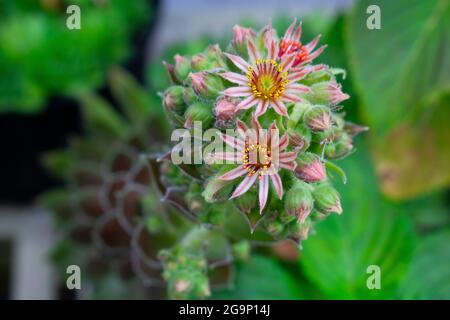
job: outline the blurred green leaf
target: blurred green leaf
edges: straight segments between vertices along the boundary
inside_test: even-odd
[[[450,252],[449,248],[450,238],[450,230],[446,230],[429,236],[421,240],[418,244],[417,252],[415,253],[411,268],[400,291],[403,299],[450,299]]]
[[[219,291],[213,294],[212,299],[227,299],[248,300],[267,299],[271,300],[282,299],[300,299],[302,296],[298,281],[285,269],[275,260],[259,255],[252,255],[249,261],[238,264],[235,277],[235,287],[230,290]]]
[[[300,259],[300,263],[306,275],[323,293],[327,298],[336,299],[388,299],[396,297],[396,290],[409,264],[414,246],[415,237],[411,223],[403,207],[384,200],[377,189],[377,183],[371,166],[371,162],[363,148],[359,148],[358,152],[343,161],[342,166],[348,174],[348,182],[346,186],[339,185],[344,213],[340,216],[334,215],[317,224],[316,228],[317,234],[310,237],[302,243],[304,248]],[[368,290],[366,283],[368,278],[367,269],[369,265],[378,265],[381,269],[382,290]]]
[[[448,130],[444,120],[449,118],[448,110],[450,105],[448,95],[450,88],[450,15],[449,2],[445,0],[400,0],[396,1],[380,0],[376,1],[362,0],[356,4],[347,20],[348,47],[350,66],[361,101],[360,107],[365,123],[370,126],[378,173],[385,193],[391,197],[399,199],[410,198],[422,193],[450,184],[450,170],[442,170],[450,160],[450,139]],[[366,21],[369,16],[366,12],[367,6],[377,4],[381,11],[381,30],[369,30],[366,26]]]

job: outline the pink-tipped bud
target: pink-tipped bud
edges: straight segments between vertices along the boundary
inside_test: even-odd
[[[191,71],[192,69],[191,65],[191,61],[187,58],[177,54],[174,58],[175,64],[174,71],[177,78],[182,81],[186,78]]]
[[[310,183],[324,181],[327,176],[326,172],[325,167],[322,162],[316,154],[310,153],[302,153],[297,159],[297,166],[295,172],[298,178],[306,182]]]
[[[223,83],[222,78],[215,74],[204,71],[194,73],[190,73],[189,78],[191,82],[192,88],[196,94],[200,97],[204,99],[215,99],[224,88],[224,84]]]
[[[236,24],[233,28],[233,33],[232,44],[237,53],[244,56],[247,54],[247,41],[249,38],[251,39],[255,37],[257,33],[253,30],[249,28],[242,27]]]
[[[325,213],[330,213],[334,212],[340,215],[343,211],[341,206],[339,193],[331,186],[327,184],[322,184],[317,186],[316,186],[313,192],[313,195],[317,209]]]
[[[237,111],[236,108],[236,102],[232,98],[228,97],[221,97],[216,101],[213,112],[214,112],[216,119],[216,127],[223,128],[227,127],[231,124],[235,117]]]
[[[341,85],[339,84],[335,81],[331,81],[328,85],[329,99],[329,103],[332,105],[336,105],[345,100],[349,99],[350,95],[343,93],[341,89]]]
[[[306,219],[310,214],[314,206],[314,200],[311,192],[304,187],[295,187],[291,189],[286,193],[285,200],[285,209],[288,214],[295,216],[300,223],[304,223]]]
[[[319,105],[310,107],[305,113],[304,116],[305,125],[313,131],[318,132],[324,131],[330,129],[332,126],[332,116],[329,109],[327,107]]]

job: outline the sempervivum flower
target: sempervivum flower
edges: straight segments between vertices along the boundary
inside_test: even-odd
[[[312,62],[312,60],[321,54],[326,47],[326,45],[321,46],[320,48],[315,51],[313,51],[317,44],[320,38],[320,35],[304,46],[300,41],[301,33],[301,22],[297,27],[294,33],[294,29],[296,26],[296,18],[293,22],[289,27],[286,32],[280,44],[280,48],[278,54],[281,57],[287,55],[294,54],[295,58],[293,62],[292,67],[294,67]]]
[[[247,36],[247,44],[249,61],[245,61],[242,57],[235,55],[224,53],[243,74],[232,72],[226,72],[221,74],[223,78],[231,82],[238,84],[239,86],[229,88],[223,91],[225,95],[233,97],[240,97],[244,99],[237,105],[237,109],[248,109],[256,105],[255,117],[258,117],[266,112],[267,108],[270,106],[279,114],[283,116],[287,116],[287,109],[285,103],[296,102],[302,101],[298,94],[312,91],[306,86],[296,82],[303,78],[310,70],[306,68],[299,68],[295,71],[291,70],[297,55],[297,53],[279,55],[278,43],[275,41],[273,32],[267,32],[264,43],[267,50],[267,55],[263,56],[257,49],[252,38]],[[266,27],[271,30],[270,26]]]
[[[285,152],[289,142],[288,133],[285,134],[278,140],[278,129],[274,122],[267,132],[262,129],[256,117],[252,117],[252,124],[253,130],[248,128],[243,122],[237,120],[237,130],[241,138],[235,138],[225,134],[221,135],[222,140],[227,144],[235,149],[235,152],[231,152],[215,153],[211,155],[213,158],[223,160],[237,160],[241,165],[219,177],[220,180],[230,181],[246,175],[231,195],[230,199],[240,196],[249,190],[258,179],[259,189],[259,197],[260,213],[262,213],[268,199],[269,187],[269,178],[280,200],[283,196],[283,187],[281,179],[278,173],[279,168],[294,171],[297,165],[295,161],[297,154],[295,151]]]

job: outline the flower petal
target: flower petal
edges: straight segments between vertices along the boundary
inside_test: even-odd
[[[245,139],[248,128],[244,122],[238,119],[236,121],[236,127],[238,132],[241,137]]]
[[[262,214],[262,212],[266,204],[268,196],[269,186],[269,177],[266,175],[262,175],[260,180],[259,183],[259,198],[260,214]]]
[[[302,23],[301,21],[296,29],[292,39],[293,42],[299,42],[301,37],[302,29]]]
[[[258,176],[257,174],[250,175],[252,176],[247,175],[238,186],[235,190],[230,198],[231,199],[235,198],[241,195],[250,189],[254,183]]]
[[[235,152],[216,152],[208,154],[208,157],[213,160],[219,160],[232,161],[236,163],[239,161],[239,153]]]
[[[287,147],[289,143],[289,138],[288,133],[285,133],[281,138],[279,144],[279,151],[282,151],[287,148]]]
[[[281,162],[285,163],[294,161],[297,157],[297,152],[290,151],[292,152],[286,152],[280,153],[279,158],[281,164]]]
[[[258,104],[255,111],[255,117],[258,117],[265,113],[267,110],[268,105],[267,101],[263,100],[259,100]]]
[[[233,63],[238,68],[246,73],[247,73],[250,65],[243,59],[240,57],[236,55],[233,55],[228,53],[224,53]]]
[[[236,107],[237,110],[246,109],[248,109],[252,107],[258,102],[258,98],[252,95],[250,95],[250,96],[241,101]]]
[[[301,102],[302,100],[301,98],[295,95],[290,94],[286,92],[285,91],[282,97],[283,100],[288,102],[292,102],[296,103],[297,102]]]
[[[282,199],[283,193],[283,188],[280,176],[279,177],[278,173],[273,173],[275,174],[270,175],[271,180],[274,187],[276,191],[279,198],[280,199]]]
[[[295,82],[302,79],[308,74],[312,71],[311,68],[302,67],[300,68],[296,68],[294,72],[294,69],[291,69],[291,71],[286,78],[288,80],[292,82]]]
[[[247,85],[248,81],[247,77],[241,74],[236,73],[232,72],[227,72],[219,74],[221,77],[231,82],[242,85]]]
[[[250,59],[250,60],[254,65],[255,61],[260,59],[260,57],[259,53],[256,48],[255,45],[251,39],[248,39],[247,43],[248,45],[248,52]]]
[[[229,171],[223,175],[218,178],[218,179],[227,181],[236,179],[237,178],[245,174],[247,174],[247,171],[242,165],[237,167],[236,168]]]
[[[292,162],[280,162],[279,165],[280,168],[286,169],[290,171],[294,171],[296,169],[297,165],[298,164],[294,161]]]
[[[227,144],[233,148],[238,150],[242,150],[244,147],[244,142],[241,140],[235,137],[221,133],[220,132],[220,136],[223,141]]]
[[[295,17],[293,21],[286,31],[284,36],[283,39],[285,40],[289,40],[291,37],[293,31],[297,23],[297,19]]]
[[[318,36],[317,36],[310,42],[306,45],[303,47],[309,52],[310,52],[315,48],[321,37],[320,33]]]
[[[247,86],[239,86],[237,87],[232,87],[227,89],[223,91],[223,94],[232,97],[246,97],[250,95],[251,93],[250,88]]]
[[[280,100],[275,100],[271,102],[271,104],[272,108],[279,114],[283,116],[285,116],[289,113],[287,113],[287,109],[284,103]]]
[[[285,54],[281,60],[281,65],[284,71],[289,71],[289,70],[294,62],[297,55],[296,53],[291,53],[293,54],[286,55]]]
[[[310,92],[312,92],[311,88],[308,87],[308,86],[296,83],[290,83],[286,88],[287,93],[294,94],[300,94]]]
[[[324,45],[322,46],[318,49],[312,53],[311,52],[309,59],[307,60],[311,61],[321,54],[325,49],[327,46],[328,45]]]

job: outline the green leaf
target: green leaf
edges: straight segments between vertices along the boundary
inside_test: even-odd
[[[409,264],[413,249],[415,238],[411,222],[406,214],[404,207],[396,205],[384,200],[377,189],[377,183],[372,169],[370,160],[362,147],[358,147],[358,152],[346,159],[342,164],[349,176],[347,185],[337,185],[342,197],[343,214],[330,216],[324,221],[318,223],[316,227],[316,234],[311,236],[302,243],[304,249],[300,258],[300,263],[306,275],[323,293],[327,298],[336,299],[387,299],[396,297],[396,290]],[[367,269],[370,265],[378,265],[381,269],[381,290],[368,290],[366,283],[368,278]]]
[[[218,291],[212,295],[211,299],[228,299],[249,300],[266,299],[270,300],[285,299],[300,299],[302,296],[298,283],[294,277],[275,260],[259,255],[253,255],[249,261],[238,264],[235,277],[235,287],[229,290]]]
[[[415,253],[411,268],[400,291],[402,299],[450,299],[450,251],[448,246],[450,242],[450,230],[446,230],[429,236],[421,240],[418,244],[417,252]]]
[[[369,121],[369,125],[380,135],[385,133],[414,109],[420,101],[436,92],[450,90],[450,48],[448,40],[450,29],[450,3],[446,0],[399,0],[395,1],[383,0],[365,0],[357,2],[347,22],[348,44],[350,56],[350,64],[358,89],[363,101],[364,116]],[[374,4],[379,6],[381,11],[381,29],[369,30],[366,25],[366,21],[369,16],[366,12],[367,7]]]

